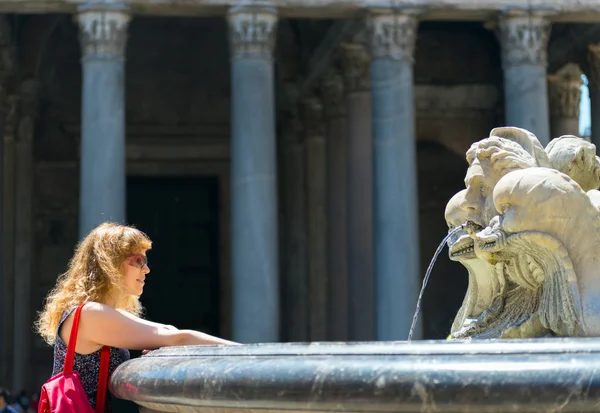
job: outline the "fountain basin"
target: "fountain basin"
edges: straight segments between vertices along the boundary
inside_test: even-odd
[[[259,344],[230,347],[210,346],[173,347],[160,349],[120,365],[111,378],[110,390],[116,397],[134,401],[148,411],[220,413],[277,410],[321,412],[551,412],[591,412],[600,410],[600,338],[546,338],[542,339],[457,342],[433,341],[399,342],[280,344]]]

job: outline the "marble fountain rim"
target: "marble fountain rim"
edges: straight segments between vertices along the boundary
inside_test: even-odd
[[[600,411],[600,338],[546,338],[540,339],[457,342],[437,341],[344,343],[282,343],[254,344],[233,347],[201,346],[163,348],[123,364],[113,373],[110,390],[113,394],[155,411],[218,413],[239,412],[264,412],[268,410],[286,410],[292,412],[422,412],[547,412],[551,411],[574,412]]]

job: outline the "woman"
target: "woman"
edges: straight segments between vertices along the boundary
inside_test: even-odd
[[[109,376],[117,366],[130,358],[129,349],[141,350],[180,345],[237,344],[223,339],[192,330],[179,330],[174,327],[148,321],[139,317],[142,309],[139,298],[143,292],[146,276],[150,271],[145,253],[151,248],[151,241],[143,232],[131,227],[110,223],[105,223],[92,230],[79,244],[69,264],[67,272],[60,276],[54,289],[50,292],[36,325],[38,331],[47,343],[54,346],[54,375],[62,371],[74,316],[74,311],[81,303],[86,303],[81,312],[73,370],[78,372],[90,403],[95,409],[101,347],[111,346]]]

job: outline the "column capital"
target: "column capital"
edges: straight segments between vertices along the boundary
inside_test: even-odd
[[[105,56],[124,57],[127,39],[127,29],[130,18],[128,7],[123,3],[87,3],[78,7],[77,16],[77,20],[80,31],[80,39],[82,50],[82,55],[84,59],[92,56]]]
[[[503,14],[495,21],[486,25],[487,28],[494,29],[498,37],[502,50],[502,61],[504,68],[526,64],[539,65],[546,67],[547,63],[547,53],[551,24],[546,17],[549,13],[541,12],[522,12],[512,11]]]
[[[600,86],[600,43],[588,45],[588,51],[587,58],[589,65],[589,73],[587,73],[590,86],[599,90]]]
[[[393,10],[384,10],[377,9],[372,11],[368,14],[367,23],[371,56],[374,58],[387,57],[397,60],[404,60],[413,63],[414,50],[417,36],[418,26],[418,22],[415,11],[398,13]]]
[[[231,7],[228,12],[229,35],[230,51],[233,56],[253,54],[272,56],[275,46],[278,17],[277,9],[267,3],[265,4],[256,4],[237,6]]]
[[[339,54],[341,70],[344,82],[344,86],[347,93],[350,93],[369,90],[370,86],[370,59],[364,43],[341,43],[339,50]]]
[[[578,65],[573,63],[568,63],[555,73],[548,76],[549,85],[550,109],[552,115],[558,117],[575,118],[579,118],[580,96],[580,88],[583,82],[581,77],[583,73]]]
[[[305,139],[324,138],[325,134],[323,111],[323,106],[320,99],[313,97],[303,98],[301,102],[301,110],[304,129],[304,135]]]
[[[337,70],[330,68],[322,80],[320,87],[324,105],[324,109],[327,117],[330,119],[342,117],[346,116],[346,104],[344,90],[344,86],[342,77]]]

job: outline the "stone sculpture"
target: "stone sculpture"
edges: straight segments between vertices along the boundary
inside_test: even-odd
[[[446,219],[451,229],[468,221],[470,231],[475,232],[484,228],[497,213],[492,198],[492,192],[496,184],[503,176],[511,171],[549,164],[548,158],[534,135],[527,131],[517,128],[497,128],[491,131],[490,137],[474,143],[467,152],[467,159],[469,166],[465,179],[466,189],[455,195],[448,204],[446,211]],[[522,322],[528,315],[526,310],[520,311],[521,302],[530,300],[529,294],[522,290],[516,295],[512,283],[507,284],[503,265],[493,266],[475,255],[473,239],[465,229],[457,233],[449,242],[449,253],[451,259],[461,262],[469,271],[469,287],[463,303],[452,325],[451,333],[453,338],[501,338],[511,321]],[[516,300],[511,300],[511,306],[505,309],[505,300],[508,290]],[[511,314],[508,318],[501,315]]]
[[[596,189],[600,188],[600,157],[596,156],[596,148],[594,144],[590,143],[583,139],[572,135],[566,135],[557,138],[551,141],[546,148],[550,161],[551,167],[566,174],[576,181],[584,191]]]
[[[489,137],[473,144],[467,153],[468,168],[465,180],[466,188],[455,195],[449,202],[446,209],[446,220],[450,228],[463,227],[448,240],[450,258],[463,264],[469,272],[469,286],[462,305],[455,318],[451,331],[451,339],[540,337],[549,335],[568,336],[590,335],[594,329],[584,328],[583,320],[600,314],[587,297],[596,298],[592,289],[584,294],[590,310],[586,312],[581,309],[579,287],[568,270],[573,260],[566,247],[559,248],[564,240],[548,233],[553,229],[536,220],[536,212],[527,216],[532,222],[521,224],[530,231],[537,230],[538,238],[519,235],[519,230],[511,232],[501,225],[505,217],[497,201],[506,198],[507,185],[515,179],[528,183],[528,189],[519,190],[513,189],[510,196],[521,201],[523,210],[531,203],[542,209],[537,214],[545,213],[552,217],[552,208],[563,202],[580,203],[592,221],[599,223],[600,191],[595,190],[600,182],[599,161],[595,153],[595,146],[580,138],[565,136],[555,139],[545,150],[534,135],[524,129],[505,127],[492,130]],[[572,212],[556,211],[556,225]],[[544,196],[556,198],[556,202],[542,202]],[[565,274],[570,281],[564,283],[558,273]],[[512,236],[510,245],[503,242],[508,235]],[[557,180],[561,185],[549,184]]]
[[[588,196],[575,181],[563,173],[547,168],[534,168],[509,173],[499,181],[494,189],[493,200],[500,214],[491,221],[488,227],[474,236],[477,256],[492,264],[506,263],[507,275],[516,285],[536,293],[537,307],[528,321],[538,327],[535,331],[547,330],[558,336],[587,336],[600,334],[600,288],[598,264],[600,257],[600,225],[597,210]]]

